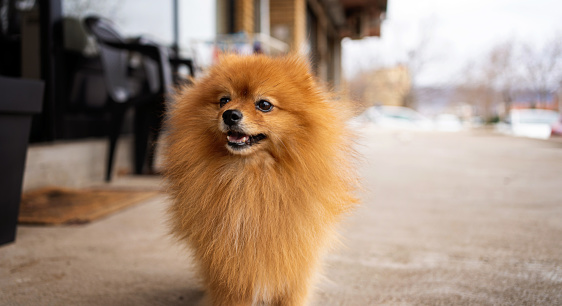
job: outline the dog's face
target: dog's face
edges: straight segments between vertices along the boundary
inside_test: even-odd
[[[319,98],[305,62],[296,58],[273,59],[263,56],[244,57],[234,56],[226,56],[216,67],[212,69],[206,79],[206,86],[210,104],[215,114],[214,122],[216,130],[220,133],[219,142],[230,153],[234,155],[248,156],[260,152],[279,152],[303,136],[305,126],[309,125],[310,109]]]
[[[249,154],[268,141],[268,134],[271,134],[267,127],[267,120],[271,121],[275,115],[276,101],[270,97],[264,97],[252,95],[248,97],[232,97],[232,94],[225,94],[219,98],[220,115],[218,128],[226,137],[226,147],[232,154]]]

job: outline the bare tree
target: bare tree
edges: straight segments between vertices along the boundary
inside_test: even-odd
[[[500,95],[502,101],[505,105],[506,110],[510,109],[513,101],[515,90],[520,86],[522,79],[517,64],[519,62],[518,49],[518,44],[513,40],[509,40],[493,47],[484,65],[485,74],[487,80],[491,85]]]
[[[437,55],[433,52],[435,24],[432,19],[427,19],[422,21],[418,28],[419,30],[419,38],[412,48],[407,51],[405,64],[408,68],[411,79],[411,86],[408,92],[405,92],[403,96],[403,106],[415,108],[418,101],[415,94],[418,83],[419,76],[426,68],[428,66],[437,59]]]
[[[471,105],[476,115],[482,116],[485,120],[491,120],[495,114],[494,108],[498,99],[497,91],[491,85],[490,78],[495,76],[494,70],[487,66],[487,70],[482,68],[481,66],[470,60],[465,66],[461,72],[463,76],[464,82],[456,87],[454,98],[455,101],[461,101],[469,105]]]
[[[562,83],[562,36],[558,35],[539,49],[536,45],[519,43],[512,39],[499,43],[491,48],[479,62],[473,62],[468,64],[462,74],[466,79],[457,90],[457,99],[463,99],[479,109],[481,114],[487,119],[493,117],[497,108],[503,103],[504,109],[508,112],[517,94],[525,90],[533,92],[537,99],[544,102],[549,94],[555,93]],[[531,101],[531,107],[535,107],[538,101]]]
[[[521,69],[519,69],[520,57],[520,45],[512,39],[494,45],[479,64],[481,65],[474,65],[478,71],[472,80],[474,85],[473,88],[478,88],[476,91],[481,99],[479,104],[482,114],[488,119],[495,117],[498,106],[502,103],[505,111],[509,110],[513,101],[516,89],[521,87],[522,82]]]
[[[562,79],[562,34],[558,33],[552,40],[548,42],[541,48],[537,50],[533,48],[533,46],[529,44],[524,45],[522,49],[522,55],[525,77],[528,85],[536,94],[540,101],[533,101],[533,103],[545,101],[549,93],[554,93],[558,88]]]

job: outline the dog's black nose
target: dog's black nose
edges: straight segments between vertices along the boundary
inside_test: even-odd
[[[238,124],[242,120],[243,116],[242,112],[238,110],[234,109],[235,110],[228,110],[224,112],[222,116],[223,120],[226,125],[230,126]]]

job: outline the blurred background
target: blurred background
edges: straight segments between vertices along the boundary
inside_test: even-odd
[[[343,226],[346,248],[327,257],[327,273],[332,281],[320,286],[317,305],[465,305],[562,305],[562,174],[562,2],[542,0],[160,0],[0,0],[0,245],[14,242],[18,230],[18,242],[0,249],[0,304],[163,305],[194,304],[202,294],[193,272],[176,268],[185,256],[168,243],[163,212],[169,201],[162,193],[161,156],[164,111],[174,88],[201,77],[223,51],[276,56],[295,51],[308,57],[314,76],[354,104],[357,115],[348,122],[358,136],[352,140],[361,156],[358,169],[364,188],[358,193],[363,203]]]
[[[390,1],[380,38],[367,38],[356,41],[347,39],[343,41],[344,50],[343,65],[350,93],[368,106],[379,105],[392,105],[409,107],[436,120],[438,129],[442,123],[452,128],[459,119],[466,126],[500,123],[498,131],[532,137],[544,138],[559,134],[559,110],[562,50],[561,22],[548,2],[509,1],[471,1],[451,3],[444,1],[411,2],[407,1]],[[546,126],[555,124],[554,131]],[[533,112],[527,109],[542,109]],[[538,128],[543,122],[543,129]]]

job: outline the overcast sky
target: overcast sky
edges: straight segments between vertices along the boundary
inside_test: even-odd
[[[392,65],[404,60],[408,51],[415,47],[423,37],[429,37],[429,57],[432,58],[431,64],[420,73],[419,83],[423,85],[446,84],[461,77],[458,72],[470,59],[476,59],[496,44],[511,39],[541,45],[546,41],[552,40],[556,33],[562,33],[562,1],[553,0],[389,0],[387,19],[382,26],[382,38],[372,38],[356,41],[344,40],[344,71],[348,77],[359,70],[382,65]]]

